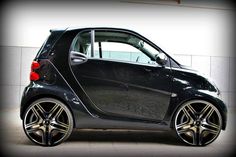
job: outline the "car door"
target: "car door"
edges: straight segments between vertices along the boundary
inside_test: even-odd
[[[72,56],[80,56],[81,60],[71,60],[72,64],[71,63],[72,70],[74,74],[87,96],[92,101],[94,109],[96,108],[104,114],[119,117],[124,117],[147,120],[161,120],[163,119],[169,104],[171,92],[171,78],[169,65],[161,66],[151,59],[152,54],[148,54],[146,51],[142,51],[137,47],[142,44],[140,38],[128,32],[109,30],[93,30],[93,33],[89,32],[82,33],[75,39],[73,48],[72,49]]]

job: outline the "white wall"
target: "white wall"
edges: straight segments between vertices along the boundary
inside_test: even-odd
[[[235,85],[234,80],[235,72],[235,59],[233,55],[233,29],[232,19],[233,11],[229,9],[223,9],[201,8],[195,5],[192,7],[186,7],[183,0],[183,4],[179,6],[175,4],[168,5],[164,5],[156,3],[146,4],[142,4],[114,2],[98,3],[94,4],[90,3],[63,3],[58,2],[53,5],[50,3],[20,3],[14,2],[6,4],[3,11],[2,28],[1,33],[4,37],[0,42],[3,59],[1,66],[5,74],[0,76],[0,86],[3,92],[1,94],[3,104],[14,107],[19,104],[20,99],[23,88],[28,82],[30,66],[32,60],[49,33],[49,29],[72,26],[79,27],[107,26],[127,28],[138,32],[150,39],[167,52],[174,54],[175,58],[182,63],[193,67],[212,77],[222,91],[223,98],[229,105],[233,105],[233,96],[235,93]]]
[[[29,3],[10,3],[5,7],[3,23],[3,28],[5,28],[3,32],[4,39],[1,41],[0,45],[40,47],[48,34],[49,29],[53,28],[73,26],[79,27],[90,26],[107,26],[128,28],[136,31],[151,39],[168,52],[182,54],[208,55],[219,56],[229,56],[232,51],[232,33],[233,27],[232,18],[233,10],[222,10],[186,7],[180,7],[176,5],[137,4],[131,3],[111,2],[107,1],[106,3],[91,2],[91,3],[80,2],[76,3],[68,3],[56,2],[55,4],[47,3]]]

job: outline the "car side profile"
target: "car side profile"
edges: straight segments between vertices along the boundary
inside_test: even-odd
[[[164,51],[149,40],[136,32],[130,30],[118,28],[104,28],[71,28],[59,30],[52,30],[48,38],[42,46],[32,63],[30,75],[30,83],[24,90],[21,102],[20,116],[23,122],[23,126],[25,133],[29,139],[37,144],[44,146],[53,146],[59,144],[67,139],[74,128],[83,129],[116,129],[149,130],[168,130],[173,129],[176,133],[177,137],[184,143],[195,146],[204,146],[209,144],[217,138],[221,131],[226,129],[227,117],[227,109],[225,104],[220,98],[220,92],[213,82],[196,71],[184,66],[180,64]]]

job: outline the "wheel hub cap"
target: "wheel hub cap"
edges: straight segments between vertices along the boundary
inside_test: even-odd
[[[47,126],[50,125],[50,120],[49,119],[45,119],[43,123],[43,124]]]
[[[194,122],[196,124],[194,125],[198,127],[201,126],[201,121],[202,120],[198,119]]]

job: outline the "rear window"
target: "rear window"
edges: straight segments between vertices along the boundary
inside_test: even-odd
[[[57,30],[59,31],[52,31],[51,33],[42,46],[39,51],[36,57],[36,58],[40,58],[42,59],[47,58],[52,49],[56,42],[61,36],[64,32],[64,30],[59,30],[61,31]]]

